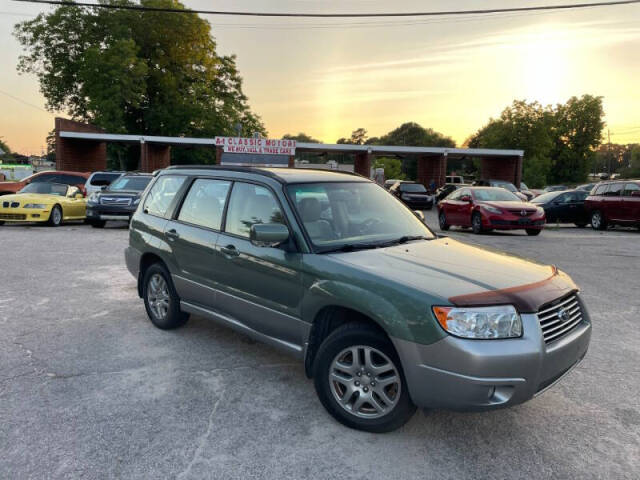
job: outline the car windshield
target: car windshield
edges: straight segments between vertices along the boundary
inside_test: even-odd
[[[523,182],[521,182],[520,185],[521,190],[529,190],[528,186]]]
[[[152,177],[148,176],[124,176],[111,183],[107,190],[114,191],[143,191],[149,183]]]
[[[516,196],[510,192],[502,188],[478,188],[473,190],[474,197],[478,201],[516,201],[520,202],[521,200]]]
[[[549,202],[559,195],[557,192],[550,192],[542,194],[541,195],[531,200],[532,203],[540,204],[544,204]]]
[[[496,182],[494,186],[499,187],[507,190],[511,192],[516,192],[517,190],[515,186],[511,183],[507,182]]]
[[[436,236],[404,205],[375,184],[367,182],[335,182],[333,183],[313,183],[288,185],[287,189],[304,227],[313,245],[321,252],[362,248],[373,248],[420,239],[432,239]]]
[[[66,196],[69,186],[61,184],[53,183],[43,183],[38,182],[34,183],[30,183],[23,188],[17,193],[41,194],[45,194],[61,196]]]
[[[403,183],[399,187],[400,191],[404,192],[413,193],[426,193],[427,191],[424,185],[420,184]]]

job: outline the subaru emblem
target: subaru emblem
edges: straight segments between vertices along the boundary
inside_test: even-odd
[[[563,308],[561,308],[558,312],[557,314],[559,319],[563,322],[567,322],[569,319],[569,312]]]

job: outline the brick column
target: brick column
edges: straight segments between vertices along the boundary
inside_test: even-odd
[[[64,131],[88,133],[104,133],[104,130],[93,125],[62,118],[56,116],[55,121],[56,153],[56,170],[92,172],[106,169],[106,146],[105,142],[67,138],[60,137],[60,132]]]
[[[295,168],[295,157],[294,155],[290,155],[288,161],[288,167],[291,168]]]
[[[443,186],[446,180],[447,157],[446,154],[437,157],[431,156],[422,156],[417,159],[417,182],[422,184],[428,189],[432,180],[434,180],[437,188]]]
[[[355,154],[354,163],[354,172],[359,174],[367,178],[370,178],[371,172],[372,155],[367,152],[363,152]]]
[[[140,159],[140,170],[143,172],[150,172],[170,166],[170,146],[166,145],[161,145],[150,143],[140,143],[141,148]]]
[[[221,163],[223,151],[223,147],[218,146],[216,147],[215,164],[220,165]]]
[[[516,159],[515,164],[515,181],[514,183],[517,188],[520,188],[520,183],[522,182],[523,162],[523,158],[524,157],[520,156]]]

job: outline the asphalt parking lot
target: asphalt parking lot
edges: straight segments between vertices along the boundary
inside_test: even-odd
[[[179,331],[163,332],[151,326],[122,257],[129,231],[118,224],[100,231],[77,223],[58,228],[4,225],[0,234],[0,478],[221,478],[328,478],[404,479],[409,478],[637,479],[640,466],[640,234],[638,230],[600,231],[564,227],[547,229],[538,237],[529,237],[523,232],[476,236],[461,230],[451,230],[451,237],[496,248],[558,266],[569,273],[582,288],[594,325],[591,347],[583,363],[549,392],[521,406],[488,413],[418,412],[404,428],[381,436],[349,430],[336,422],[324,411],[300,363],[244,336],[195,316]],[[434,212],[426,212],[429,225],[437,225]]]

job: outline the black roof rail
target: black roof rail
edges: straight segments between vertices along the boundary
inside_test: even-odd
[[[265,169],[270,167],[231,166],[215,165],[173,165],[163,169],[154,171],[154,176],[162,170],[179,170],[183,169],[196,170],[218,170],[238,172],[253,173],[262,175],[277,179],[281,179],[275,171]],[[337,173],[368,178],[358,173],[340,170],[333,170],[317,168],[296,168],[294,169],[302,172],[307,171],[314,171],[326,173]],[[277,167],[286,170],[290,170],[288,167]]]

